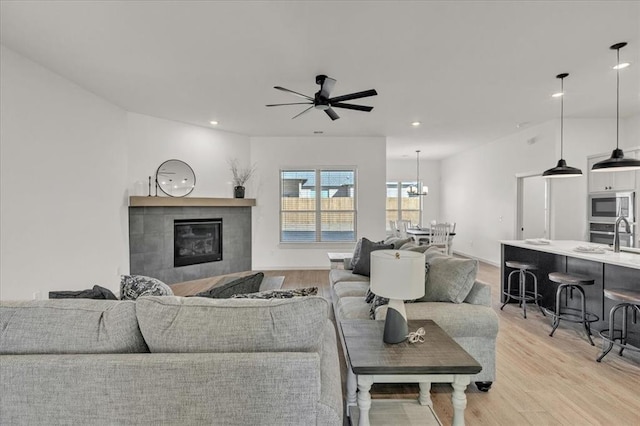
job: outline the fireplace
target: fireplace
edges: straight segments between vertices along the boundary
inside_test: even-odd
[[[174,267],[184,266],[217,261],[222,261],[222,219],[203,219],[181,220],[174,220]]]

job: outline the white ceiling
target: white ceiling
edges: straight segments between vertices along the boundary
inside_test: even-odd
[[[621,116],[640,114],[640,1],[539,1],[411,2],[389,1],[208,2],[148,1],[126,2],[57,1],[1,2],[1,43],[129,111],[205,126],[215,118],[223,131],[262,136],[307,136],[322,130],[325,136],[388,136],[388,157],[397,158],[422,150],[424,158],[440,158],[517,131],[516,123],[536,124],[559,116],[558,100],[549,98],[560,86],[554,75],[567,71],[565,107],[566,117],[615,117],[615,53],[608,46],[626,40],[630,45],[621,51],[621,58],[633,65],[621,72]],[[371,113],[338,109],[341,119],[332,122],[322,111],[312,111],[297,119],[291,120],[304,106],[264,107],[269,103],[298,102],[298,98],[273,89],[276,84],[311,96],[316,92],[315,75],[324,73],[338,80],[332,96],[374,88],[380,95],[353,102],[375,107]],[[409,126],[414,119],[423,122],[419,129]]]

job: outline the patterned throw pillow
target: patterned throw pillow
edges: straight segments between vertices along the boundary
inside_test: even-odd
[[[161,281],[155,278],[139,275],[121,275],[120,296],[120,300],[135,300],[142,296],[169,296],[173,295],[173,292],[169,286]]]
[[[370,319],[376,320],[375,319],[375,315],[376,309],[380,306],[385,305],[389,303],[389,300],[390,299],[375,295],[371,303],[370,304],[370,309],[369,313]]]
[[[286,299],[295,297],[312,296],[317,295],[318,291],[318,287],[310,287],[306,288],[295,289],[281,290],[272,290],[254,293],[246,294],[235,294],[230,298],[262,299]]]
[[[371,303],[374,299],[376,296],[369,288],[367,291],[365,298],[365,302],[367,303]]]

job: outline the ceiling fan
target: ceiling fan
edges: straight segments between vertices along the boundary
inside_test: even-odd
[[[268,107],[288,105],[312,105],[292,118],[294,119],[304,114],[313,108],[322,110],[333,120],[340,119],[339,115],[332,108],[341,108],[369,112],[374,108],[372,107],[352,104],[343,102],[377,95],[376,90],[372,89],[331,98],[329,96],[336,82],[336,80],[325,75],[316,75],[316,84],[321,86],[319,91],[312,97],[278,86],[274,86],[275,89],[287,92],[303,98],[307,100],[306,102],[286,103],[265,105]]]

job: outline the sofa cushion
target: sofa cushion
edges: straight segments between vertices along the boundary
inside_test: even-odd
[[[369,282],[355,281],[344,281],[336,284],[333,288],[336,295],[341,298],[344,297],[364,297],[367,293],[368,288],[369,290]]]
[[[264,272],[259,272],[257,273],[229,280],[202,292],[196,294],[197,297],[220,298],[229,298],[235,295],[238,295],[258,292],[264,277]]]
[[[370,304],[365,302],[363,297],[344,297],[339,299],[336,308],[337,309],[336,316],[339,320],[352,319],[370,319],[369,314]]]
[[[498,332],[498,317],[492,308],[480,305],[473,305],[466,303],[458,304],[454,304],[446,302],[426,302],[422,303],[413,303],[405,304],[405,308],[408,320],[421,319],[430,319],[437,323],[447,334],[453,338],[464,337],[484,337],[495,338]],[[380,306],[376,312],[376,319],[381,320],[385,319],[388,306]]]
[[[430,247],[426,245],[420,245],[413,243],[408,243],[399,248],[401,249],[399,250],[413,251],[411,252],[425,253]]]
[[[135,302],[125,301],[78,299],[53,299],[16,302],[0,302],[0,354],[80,354],[149,352],[138,327]]]
[[[141,331],[151,352],[173,353],[178,352],[293,352],[300,351],[307,352],[316,351],[322,341],[323,325],[328,320],[329,304],[324,298],[317,296],[262,300],[246,299],[214,299],[195,297],[188,298],[172,296],[168,297],[151,296],[138,299],[136,311]]]
[[[300,297],[313,296],[317,295],[318,291],[318,287],[307,287],[309,288],[285,289],[286,290],[278,289],[265,291],[245,294],[237,294],[232,296],[232,298],[259,299],[286,299],[296,297]]]
[[[121,300],[135,300],[139,297],[152,295],[159,296],[166,296],[173,295],[173,292],[169,286],[163,282],[155,278],[139,275],[121,275],[120,296]]]
[[[334,286],[340,282],[351,281],[368,282],[370,279],[370,277],[362,275],[356,274],[348,270],[336,269],[331,269],[329,275],[330,283]]]
[[[370,276],[370,272],[371,262],[370,256],[371,252],[378,250],[389,250],[394,248],[392,244],[385,245],[387,244],[376,243],[369,240],[365,238],[362,238],[361,248],[360,252],[360,256],[358,260],[354,264],[353,269],[353,273],[359,274],[361,275]]]
[[[425,295],[417,301],[434,302],[445,302],[462,303],[469,293],[474,284],[478,266],[478,261],[471,259],[462,259],[445,256],[434,256],[426,262],[428,270],[426,274],[425,285]]]

